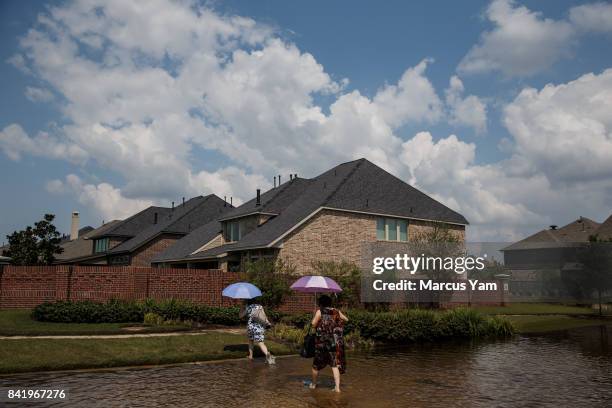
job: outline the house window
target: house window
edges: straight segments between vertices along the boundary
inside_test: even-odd
[[[240,222],[236,221],[232,222],[228,222],[227,224],[226,231],[226,237],[227,241],[233,242],[235,241],[239,241],[241,237],[241,231]]]
[[[98,239],[94,241],[94,252],[97,253],[104,252],[108,250],[109,246],[109,238],[101,238],[103,239]]]
[[[389,218],[377,218],[377,239],[385,241],[393,241],[408,242],[408,222],[405,220]]]
[[[385,219],[383,218],[378,218],[377,221],[377,240],[386,240],[386,232]]]

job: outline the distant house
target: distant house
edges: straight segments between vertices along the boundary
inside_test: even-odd
[[[314,260],[359,262],[363,243],[382,241],[406,242],[419,232],[430,229],[435,225],[444,225],[463,238],[467,221],[464,217],[365,159],[360,159],[339,165],[312,179],[305,179],[292,175],[289,180],[261,194],[257,191],[256,197],[187,235],[152,259],[153,263],[160,266],[219,268],[225,270],[240,270],[245,262],[263,258],[281,259],[295,266],[298,273],[308,273]]]
[[[580,217],[576,220],[560,228],[553,225],[548,229],[542,230],[502,249],[504,256],[504,265],[511,277],[510,290],[515,301],[526,301],[536,299],[540,301],[558,301],[567,294],[561,282],[562,278],[581,271],[582,266],[579,260],[579,251],[595,236],[601,239],[612,239],[612,215],[602,224],[585,217]]]
[[[575,253],[577,249],[598,233],[604,225],[585,217],[579,217],[578,219],[560,228],[554,225],[547,229],[542,230],[502,249],[505,266],[516,274],[520,271],[542,270],[549,269],[559,270],[570,267],[575,261]]]
[[[114,220],[113,221],[107,222],[98,228],[86,227],[79,229],[78,236],[72,239],[68,236],[63,238],[59,246],[63,249],[62,253],[55,255],[56,263],[77,263],[80,259],[89,257],[93,254],[94,244],[94,240],[91,238],[96,235],[101,234],[110,229],[114,228],[121,220]]]
[[[203,225],[219,218],[234,207],[215,195],[207,195],[193,198],[175,207],[165,207],[151,206],[132,216],[122,221],[117,222],[106,228],[102,227],[87,234],[89,254],[73,258],[60,259],[57,263],[87,265],[106,264],[113,265],[150,266],[152,258],[169,247],[181,238]]]

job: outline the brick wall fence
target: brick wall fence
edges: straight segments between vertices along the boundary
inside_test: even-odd
[[[31,308],[46,301],[67,300],[77,301],[86,300],[102,302],[110,299],[137,300],[148,298],[159,300],[172,298],[187,300],[211,306],[229,306],[237,303],[232,300],[221,296],[222,289],[240,278],[238,274],[216,270],[153,268],[125,266],[56,266],[0,266],[0,309]],[[286,312],[312,311],[314,303],[313,295],[295,293],[290,296],[280,309]]]
[[[212,306],[231,306],[237,302],[221,296],[222,289],[228,285],[239,280],[239,274],[219,270],[159,268],[124,266],[78,266],[58,265],[54,266],[0,266],[0,309],[31,308],[46,301],[67,300],[77,301],[84,300],[103,302],[110,299],[139,300],[150,298],[157,300],[175,298]],[[461,293],[452,297],[446,307],[469,304],[479,304],[502,305],[508,302],[508,293],[504,288],[504,283],[499,281],[499,288],[497,292],[475,294]],[[286,299],[280,310],[288,313],[299,312],[312,312],[314,308],[314,295],[293,292]],[[296,278],[287,276],[288,283]]]

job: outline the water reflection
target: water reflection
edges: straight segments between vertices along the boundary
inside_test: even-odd
[[[81,373],[62,373],[0,377],[0,386],[37,386],[53,384],[71,389],[72,397],[66,405],[91,406],[173,406],[326,407],[395,407],[400,406],[427,407],[468,406],[472,407],[561,406],[608,406],[612,398],[612,327],[591,327],[551,335],[523,337],[501,342],[451,343],[380,349],[370,353],[349,355],[348,372],[343,378],[343,394],[337,395],[332,392],[333,382],[329,371],[322,378],[321,388],[313,392],[302,384],[308,377],[310,361],[297,357],[279,358],[276,367],[269,367],[258,361],[251,363],[244,360],[207,364],[157,368]]]

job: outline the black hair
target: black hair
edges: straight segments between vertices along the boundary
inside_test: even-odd
[[[247,305],[258,304],[258,300],[256,298],[252,298],[250,299],[245,299],[246,306]]]
[[[321,295],[318,300],[318,303],[319,307],[323,308],[324,307],[331,307],[332,303],[332,300],[330,296],[326,295]]]

